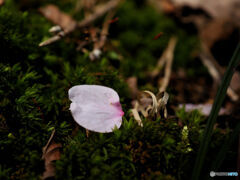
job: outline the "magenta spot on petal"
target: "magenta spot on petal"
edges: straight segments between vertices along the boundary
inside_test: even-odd
[[[116,102],[111,104],[116,107],[118,111],[118,115],[121,116],[125,115],[124,114],[124,111],[123,113],[122,108],[120,102]]]
[[[124,113],[121,109],[120,114],[121,117],[122,115],[123,117]]]

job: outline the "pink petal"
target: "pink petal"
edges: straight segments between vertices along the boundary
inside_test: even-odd
[[[79,125],[87,129],[92,131],[105,133],[107,132],[111,132],[115,126],[118,128],[121,126],[122,121],[122,117],[124,114],[121,107],[118,94],[112,89],[107,87],[95,85],[80,85],[72,87],[69,91],[69,98],[72,102],[70,106],[70,109],[74,119]]]

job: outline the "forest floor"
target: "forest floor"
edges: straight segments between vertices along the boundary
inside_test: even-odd
[[[229,6],[225,6],[223,20],[214,10],[214,3],[209,5],[184,4],[181,0],[170,1],[146,0],[133,1],[113,0],[65,0],[59,1],[45,0],[41,1],[27,0],[0,0],[0,164],[0,179],[170,179],[190,179],[208,117],[218,89],[227,66],[240,39],[240,26],[237,20],[238,13],[230,13]],[[239,172],[240,165],[239,144],[240,76],[238,67],[235,72],[215,124],[200,178],[206,179],[211,171],[228,172]],[[68,91],[72,86],[85,84],[110,87],[118,93],[124,114],[121,127],[110,133],[100,133],[88,131],[75,122],[69,109],[71,102],[68,96]],[[155,105],[158,113],[153,112]],[[236,2],[232,0],[228,4]]]

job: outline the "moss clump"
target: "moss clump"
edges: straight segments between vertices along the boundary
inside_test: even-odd
[[[177,167],[177,158],[180,154],[175,152],[177,152],[175,144],[179,141],[178,134],[180,132],[180,128],[174,123],[165,123],[160,120],[153,122],[145,121],[143,128],[139,127],[136,122],[132,119],[128,121],[125,119],[122,126],[119,130],[115,130],[112,134],[102,134],[92,133],[88,139],[84,134],[84,132],[79,132],[75,137],[68,140],[69,142],[65,149],[61,160],[57,162],[57,178],[84,179],[88,178],[91,179],[106,179],[119,177],[121,179],[135,179],[151,177],[174,179],[173,177],[177,172],[175,168]],[[167,129],[171,131],[175,130],[175,134],[166,134]]]

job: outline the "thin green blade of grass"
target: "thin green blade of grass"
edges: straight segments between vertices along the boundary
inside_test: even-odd
[[[227,89],[229,85],[236,68],[240,62],[240,43],[239,43],[233,55],[225,73],[221,84],[219,88],[216,96],[214,102],[210,115],[207,121],[207,124],[201,141],[200,146],[195,163],[192,175],[192,180],[198,180],[200,175],[205,158],[210,140],[212,135],[213,129],[213,127],[216,121],[217,116],[226,95]]]

